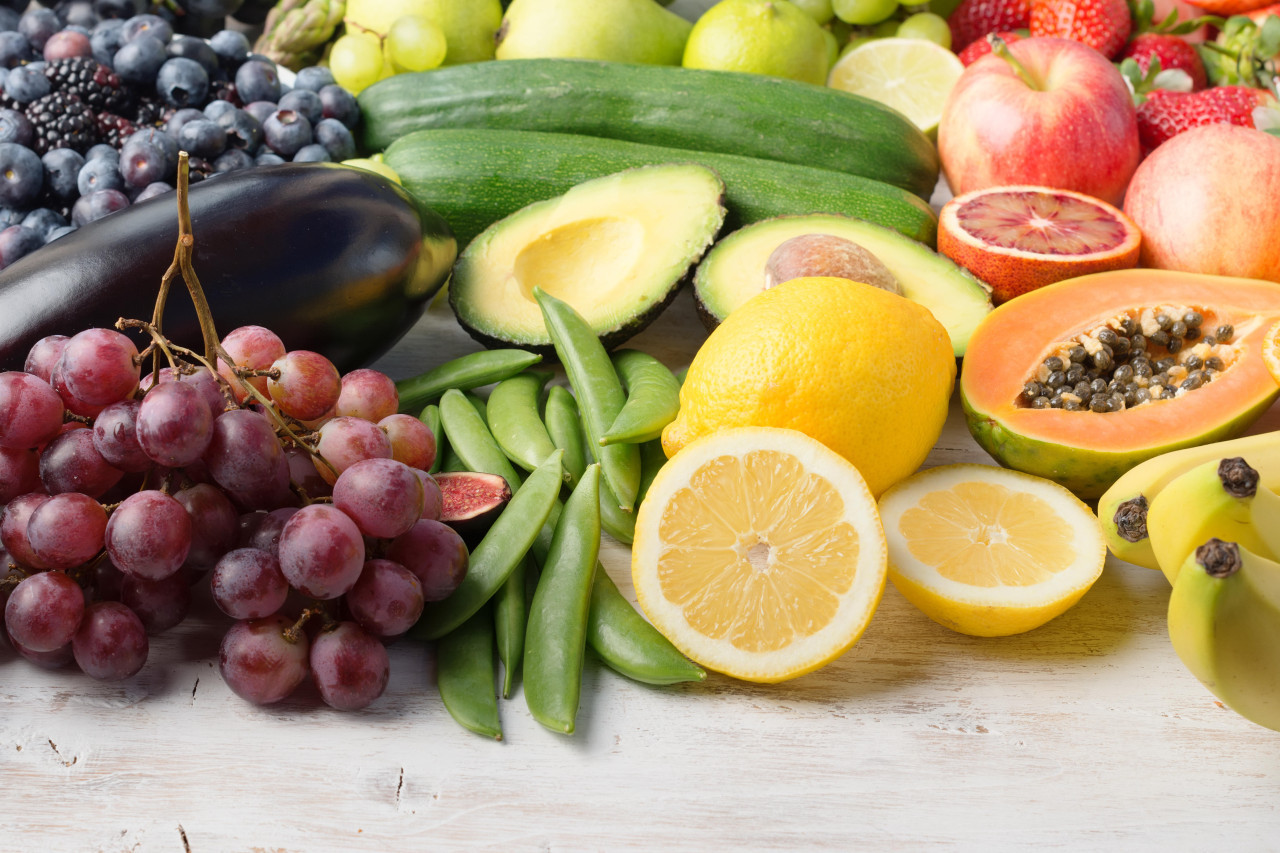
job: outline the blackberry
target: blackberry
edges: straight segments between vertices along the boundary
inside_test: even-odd
[[[122,116],[107,112],[97,114],[97,127],[101,141],[118,150],[131,135],[140,128],[131,120]]]
[[[96,117],[92,109],[75,95],[64,92],[55,92],[38,99],[27,106],[25,113],[35,130],[34,150],[41,155],[52,149],[63,147],[82,153],[100,140]]]
[[[131,110],[136,99],[134,92],[108,67],[89,57],[73,57],[50,62],[44,71],[54,90],[76,95],[95,112],[105,112],[124,114]]]
[[[167,118],[166,114],[167,110],[163,103],[148,98],[144,98],[139,100],[133,116],[133,121],[138,128],[163,126]]]

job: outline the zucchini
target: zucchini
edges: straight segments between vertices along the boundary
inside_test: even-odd
[[[940,175],[936,146],[902,114],[878,102],[834,89],[755,74],[569,59],[531,59],[469,64],[390,77],[365,89],[359,96],[365,148],[380,151],[400,137],[417,130],[453,128],[563,132],[692,150],[742,155],[839,171],[879,180],[929,199]]]
[[[447,129],[414,132],[398,139],[385,152],[385,162],[399,174],[405,187],[447,219],[463,246],[493,223],[534,202],[561,195],[578,183],[638,166],[675,162],[695,162],[715,170],[726,184],[726,228],[731,228],[783,214],[838,213],[876,222],[932,246],[936,238],[936,216],[927,203],[907,191],[872,179],[804,166],[735,155],[690,151],[579,135],[522,131]]]
[[[221,335],[241,325],[258,324],[275,330],[289,349],[310,349],[328,356],[343,373],[365,364],[390,348],[414,323],[446,279],[457,252],[457,242],[444,220],[390,181],[372,172],[333,164],[308,163],[240,170],[192,185],[188,196],[194,235],[194,265]],[[111,327],[119,317],[150,320],[161,277],[173,259],[178,225],[176,194],[170,193],[101,218],[53,242],[0,271],[0,369],[22,369],[29,347],[45,335],[74,333],[88,327]],[[164,334],[179,343],[203,350],[195,311],[179,277],[168,298],[163,322]]]

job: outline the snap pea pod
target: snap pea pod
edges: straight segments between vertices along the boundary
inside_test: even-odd
[[[467,466],[461,459],[453,448],[446,443],[440,461],[440,471],[455,472],[463,472],[468,470]]]
[[[666,463],[667,458],[660,439],[654,439],[640,444],[641,464],[641,477],[637,500],[637,507],[641,504],[657,474]]]
[[[618,500],[607,482],[602,482],[599,489],[601,519],[604,528],[614,539],[625,544],[631,544],[634,538],[635,514],[622,509]],[[566,399],[564,415],[556,414],[563,419],[557,425],[557,429],[567,437],[565,444],[580,449],[587,463],[594,457],[588,450],[584,426],[572,397],[566,390],[560,389]],[[552,401],[549,396],[547,403],[548,426],[552,417]],[[552,388],[554,392],[558,386]]]
[[[598,446],[600,438],[614,421],[626,400],[621,383],[605,349],[593,330],[571,306],[536,287],[532,291],[540,306],[549,335],[578,401],[590,446]],[[600,462],[602,475],[625,512],[633,510],[640,474],[638,449],[632,444],[611,444],[601,448],[596,455]]]
[[[706,674],[703,669],[683,656],[661,633],[642,617],[620,591],[603,567],[598,566],[593,581],[587,643],[606,665],[623,675],[637,681],[659,685],[705,680]]]
[[[526,702],[534,718],[551,730],[573,733],[579,705],[592,584],[600,550],[599,466],[593,464],[586,471],[564,505],[538,585],[534,593],[529,618],[524,665]]]
[[[422,639],[437,639],[457,627],[490,600],[523,561],[556,504],[562,481],[560,456],[558,452],[547,459],[512,496],[508,504],[471,554],[467,571],[460,585],[449,597],[441,601],[427,603],[413,634]]]
[[[396,383],[401,412],[419,411],[425,404],[434,401],[451,388],[469,390],[506,379],[541,361],[541,355],[518,349],[493,349],[467,354],[444,363],[422,374]]]
[[[622,349],[611,354],[612,363],[626,390],[626,402],[608,429],[599,439],[601,446],[618,442],[639,443],[660,437],[663,428],[675,419],[678,413],[680,384],[670,370],[652,355],[633,349]]]
[[[440,403],[442,422],[451,447],[455,449],[468,470],[502,476],[514,493],[521,487],[521,477],[496,442],[471,396],[451,388],[442,395]],[[523,561],[507,576],[495,595],[494,621],[496,626],[498,652],[504,668],[503,683],[503,698],[510,697],[522,659],[527,617],[526,570]],[[538,531],[537,535],[549,538],[551,533]]]
[[[440,639],[437,645],[437,685],[445,708],[458,723],[473,732],[500,740],[502,735],[495,688],[494,630],[491,609],[485,605],[469,618]]]
[[[422,411],[419,416],[419,420],[431,430],[436,443],[436,454],[428,471],[431,475],[440,472],[446,447],[446,443],[441,424],[438,405],[429,403]]]
[[[468,391],[463,393],[466,398],[472,405],[478,413],[487,426],[487,401],[476,393]]]
[[[582,429],[578,407],[571,393],[564,386],[554,385],[549,389],[544,412],[545,428],[554,445],[564,452],[564,466],[571,488],[576,486],[588,463],[585,436]]]
[[[552,375],[542,371],[527,371],[498,383],[488,397],[487,420],[493,437],[503,452],[514,464],[527,471],[533,470],[556,448],[539,413],[539,400],[543,387]]]

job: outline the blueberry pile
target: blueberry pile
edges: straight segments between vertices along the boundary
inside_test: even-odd
[[[92,220],[173,189],[180,149],[189,153],[192,183],[242,168],[294,161],[340,161],[357,155],[351,130],[360,118],[355,98],[336,84],[327,68],[305,67],[288,86],[274,62],[253,52],[248,38],[237,29],[219,29],[204,37],[179,31],[195,24],[208,29],[208,20],[175,15],[169,6],[117,0],[61,3],[52,7],[0,1],[0,268]]]

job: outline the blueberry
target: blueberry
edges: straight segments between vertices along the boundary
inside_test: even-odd
[[[164,125],[165,133],[178,140],[181,128],[187,123],[194,120],[207,118],[203,110],[192,107],[177,109],[168,119]]]
[[[156,90],[169,106],[177,108],[203,104],[208,94],[209,78],[204,68],[195,60],[183,57],[174,57],[165,61],[158,71],[156,82]]]
[[[0,207],[0,229],[13,225],[21,224],[26,215],[25,211],[7,207]]]
[[[228,101],[215,99],[209,102],[204,108],[204,115],[211,120],[218,120],[220,116],[238,109],[234,104]]]
[[[22,225],[12,225],[0,231],[0,266],[7,267],[26,255],[43,246],[45,241],[43,234]]]
[[[5,83],[5,91],[12,99],[20,104],[27,104],[50,93],[52,89],[50,82],[43,72],[34,64],[29,64],[12,69],[7,76]]]
[[[160,128],[144,128],[133,133],[121,148],[121,155],[127,147],[140,141],[154,143],[165,154],[167,165],[167,175],[172,176],[176,174],[179,157],[179,147],[176,141]]]
[[[337,119],[329,118],[324,118],[313,127],[313,135],[316,142],[324,146],[333,161],[340,161],[356,157],[356,145],[350,130]]]
[[[256,153],[262,144],[264,136],[263,127],[259,120],[245,110],[236,109],[228,113],[225,113],[216,120],[218,124],[224,128],[227,134],[227,147],[241,149],[249,153]]]
[[[172,38],[174,34],[172,25],[162,17],[152,14],[142,14],[134,16],[126,21],[122,34],[126,43],[145,35],[157,38],[162,44],[167,44]]]
[[[39,157],[31,150],[15,143],[0,143],[0,205],[17,209],[25,209],[31,206],[42,190],[44,181],[43,166]]]
[[[324,146],[317,143],[311,143],[300,148],[292,157],[292,162],[331,162],[332,159]]]
[[[20,13],[12,8],[4,7],[0,9],[0,30],[11,31],[17,31],[20,18]]]
[[[318,92],[323,86],[336,84],[330,68],[319,66],[309,66],[299,70],[296,75],[294,86],[294,91],[303,90]]]
[[[63,202],[70,202],[79,195],[78,175],[85,162],[85,158],[73,149],[65,148],[56,148],[48,151],[42,158],[45,188],[47,192]]]
[[[164,152],[155,142],[138,142],[123,148],[120,164],[120,172],[127,187],[141,189],[149,184],[168,178],[167,169],[168,163]]]
[[[129,206],[129,199],[124,193],[117,189],[103,189],[90,192],[81,196],[74,204],[72,210],[72,223],[79,227]]]
[[[9,142],[31,147],[34,136],[34,130],[28,118],[20,111],[9,109],[0,109],[0,142]]]
[[[18,26],[18,32],[24,36],[36,52],[42,51],[47,40],[55,33],[62,29],[62,23],[56,13],[50,9],[34,7],[22,14]]]
[[[157,74],[167,57],[163,43],[153,35],[144,33],[128,41],[115,53],[111,65],[122,81],[141,87],[148,88],[153,86]]]
[[[208,75],[213,76],[221,69],[218,56],[204,39],[186,35],[174,36],[167,46],[167,52],[170,57],[183,57],[198,62]]]
[[[279,165],[288,162],[277,154],[269,150],[259,153],[255,159],[255,165],[260,167],[262,166]]]
[[[216,173],[225,173],[246,168],[251,168],[254,164],[254,158],[241,149],[231,148],[226,151],[215,160],[213,164]]]
[[[281,94],[281,87],[276,66],[272,63],[253,60],[244,62],[236,71],[234,80],[237,92],[242,102],[265,101],[277,102]]]
[[[0,31],[0,65],[11,69],[36,59],[30,44],[24,36],[13,30]]]
[[[166,193],[173,191],[175,188],[166,182],[155,182],[143,188],[135,197],[133,203],[136,204]]]
[[[263,123],[264,141],[269,148],[284,157],[291,158],[303,147],[314,142],[311,126],[307,119],[298,113],[290,110],[278,110]]]
[[[91,146],[83,156],[86,161],[95,159],[106,158],[114,162],[118,162],[119,158],[119,151],[112,146],[106,143],[101,143]]]
[[[251,50],[251,45],[247,37],[239,31],[224,29],[212,35],[209,39],[209,44],[224,66],[230,68],[236,68],[245,61]]]
[[[119,18],[106,18],[98,23],[90,33],[90,42],[94,58],[101,64],[111,66],[115,53],[124,45],[123,34],[124,21]]]
[[[73,0],[73,2],[59,5],[59,9],[66,23],[66,29],[76,28],[88,35],[89,31],[98,21],[98,16],[89,0]]]
[[[77,230],[74,224],[60,227],[54,229],[46,235],[45,241],[46,245],[61,237],[65,236]]]
[[[77,175],[77,184],[79,192],[82,197],[95,191],[124,189],[124,181],[116,163],[106,158],[87,159]]]
[[[323,105],[317,93],[307,90],[300,90],[296,89],[281,96],[277,107],[282,110],[292,110],[304,116],[313,127],[323,118]]]
[[[360,118],[359,106],[351,93],[335,84],[325,86],[318,92],[323,105],[323,115],[328,118],[336,118],[349,128],[355,127]]]
[[[187,151],[190,155],[210,160],[216,159],[226,148],[228,143],[228,134],[226,128],[205,118],[185,123],[177,136],[180,148]]]
[[[48,234],[55,228],[65,226],[69,224],[63,214],[49,208],[36,208],[26,215],[21,224],[24,227],[34,230],[41,236],[42,240],[47,240]]]
[[[279,109],[278,105],[272,101],[254,101],[246,104],[244,110],[262,124],[275,112]]]
[[[144,12],[149,3],[145,0],[93,0],[94,11],[101,17],[105,19],[120,19],[123,24],[123,19],[127,19]]]

